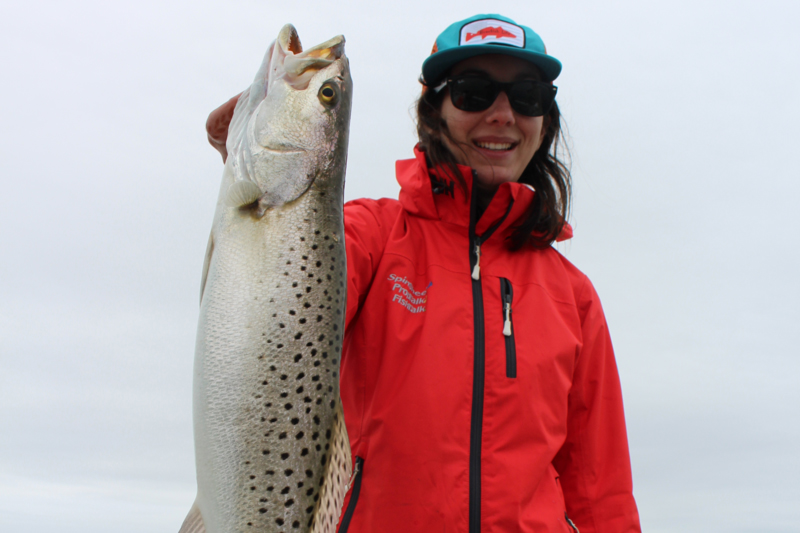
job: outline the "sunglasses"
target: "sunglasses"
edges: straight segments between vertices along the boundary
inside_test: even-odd
[[[506,83],[497,82],[488,78],[471,75],[449,77],[433,90],[438,93],[447,85],[453,106],[460,110],[468,112],[479,112],[490,108],[501,91],[506,92],[511,108],[521,115],[532,117],[542,116],[548,113],[556,96],[557,88],[551,84],[532,80],[515,81]]]

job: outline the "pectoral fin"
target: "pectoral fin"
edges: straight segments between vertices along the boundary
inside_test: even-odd
[[[195,502],[190,510],[181,527],[178,533],[205,533],[206,531],[205,525],[199,509],[196,502]]]
[[[247,180],[238,180],[233,182],[228,189],[226,196],[224,200],[226,205],[236,208],[246,206],[254,203],[263,195],[263,191],[254,182]]]

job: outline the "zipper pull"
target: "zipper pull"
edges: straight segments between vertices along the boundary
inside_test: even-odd
[[[473,269],[472,274],[472,280],[480,280],[480,257],[481,255],[480,244],[476,244],[475,250],[476,256],[476,263]]]
[[[503,334],[508,337],[512,336],[511,321],[511,303],[507,301],[504,305],[505,315]]]

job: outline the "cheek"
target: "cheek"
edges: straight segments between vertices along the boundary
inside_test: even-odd
[[[449,95],[446,95],[442,104],[441,115],[447,126],[450,134],[456,141],[465,141],[472,124],[473,119],[470,115],[455,108],[450,100]]]

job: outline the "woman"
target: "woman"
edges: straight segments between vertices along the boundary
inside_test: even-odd
[[[341,390],[349,436],[358,471],[342,517],[340,532],[571,532],[640,532],[634,500],[620,387],[609,335],[598,297],[589,280],[549,244],[572,236],[566,221],[570,189],[569,172],[555,156],[561,127],[552,82],[562,70],[559,62],[546,54],[541,38],[530,29],[500,15],[477,15],[449,26],[437,39],[432,54],[422,65],[423,93],[417,105],[419,143],[413,159],[397,162],[400,200],[356,200],[344,206],[348,270],[346,333],[342,358]],[[209,118],[209,138],[225,141],[218,129],[227,130],[223,108]]]

